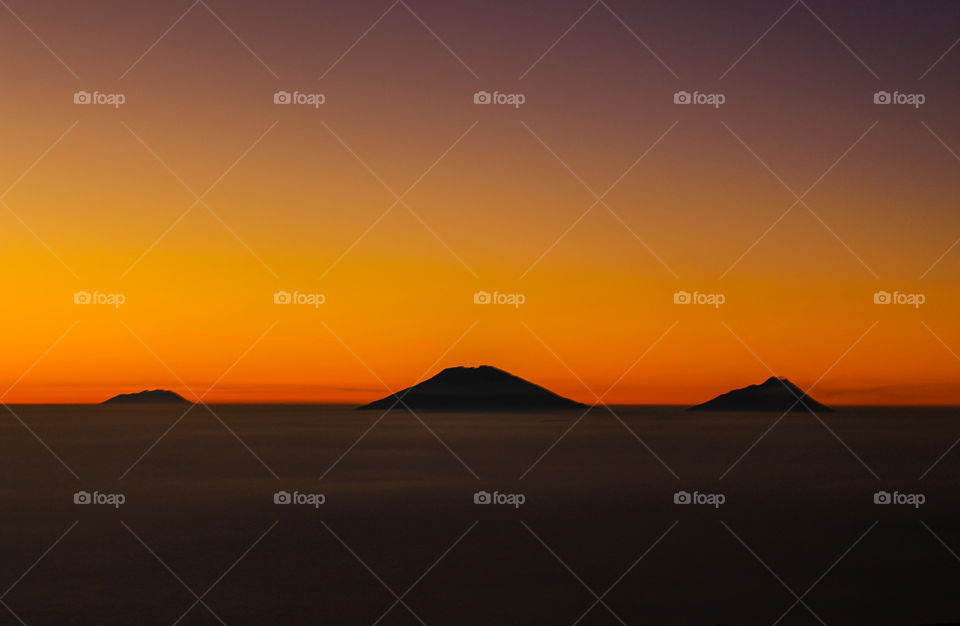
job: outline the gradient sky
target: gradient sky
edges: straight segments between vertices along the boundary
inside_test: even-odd
[[[446,2],[419,0],[388,2],[165,3],[8,0],[11,11],[0,9],[0,195],[1,401],[8,402],[96,402],[116,393],[161,387],[213,402],[363,402],[407,386],[449,365],[493,364],[581,401],[623,403],[694,403],[777,373],[833,404],[954,404],[960,402],[960,246],[950,249],[960,236],[960,86],[960,11],[955,2],[640,2]],[[324,93],[321,107],[274,105],[276,90]],[[277,290],[326,294],[322,307],[274,305]],[[123,107],[74,105],[77,90],[125,94]],[[677,90],[725,94],[723,107],[674,105]],[[479,89],[526,95],[521,108],[472,103]],[[725,294],[722,307],[674,305],[677,290]],[[74,292],[124,293],[122,307],[74,305]],[[922,107],[873,104],[878,90],[925,94]],[[522,307],[473,304],[478,290],[525,294]],[[922,307],[873,304],[878,290],[925,294]]]

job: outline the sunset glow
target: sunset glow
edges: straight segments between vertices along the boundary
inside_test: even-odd
[[[864,26],[838,6],[823,5],[821,17],[847,40],[854,55],[800,5],[738,61],[784,7],[741,13],[707,2],[680,11],[616,5],[629,29],[599,5],[541,58],[585,7],[542,2],[538,9],[497,2],[495,21],[475,3],[416,3],[416,16],[398,4],[363,39],[356,40],[387,7],[365,3],[315,8],[295,2],[276,12],[242,2],[215,5],[228,30],[200,4],[160,41],[156,40],[187,6],[101,2],[115,18],[75,28],[89,9],[80,5],[14,6],[56,56],[9,14],[0,20],[1,67],[0,278],[5,286],[0,391],[4,403],[85,403],[144,388],[169,388],[191,399],[231,403],[362,403],[401,389],[453,365],[492,364],[582,402],[692,404],[773,375],[787,377],[826,404],[955,404],[960,402],[960,246],[960,158],[958,50],[925,71],[957,36],[950,24],[918,41],[909,7]],[[880,90],[927,94],[922,106],[874,104]],[[674,104],[680,91],[725,94],[723,106]],[[125,95],[122,106],[74,104],[77,91]],[[324,94],[321,104],[274,104],[277,91]],[[480,90],[525,96],[522,105],[474,103]],[[874,304],[876,292],[924,295],[923,304]],[[721,305],[674,303],[677,292],[724,295]],[[123,304],[75,304],[79,292],[123,295]],[[322,294],[322,304],[275,304],[277,293]],[[523,295],[523,304],[475,304],[481,292]]]

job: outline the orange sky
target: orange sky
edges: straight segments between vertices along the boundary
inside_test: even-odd
[[[244,44],[200,6],[190,13],[137,64],[132,65],[189,5],[136,12],[117,3],[113,22],[86,24],[79,8],[10,4],[67,67],[9,15],[0,20],[0,56],[20,61],[0,67],[0,130],[0,282],[3,286],[0,402],[90,402],[142,388],[167,388],[212,402],[365,402],[454,365],[493,364],[578,400],[620,403],[695,403],[774,374],[787,377],[827,404],[954,404],[960,402],[959,246],[940,258],[960,236],[960,174],[957,76],[960,52],[949,54],[921,80],[917,79],[957,36],[912,16],[884,13],[859,30],[848,15],[824,5],[821,15],[869,67],[865,67],[806,11],[792,12],[723,78],[719,78],[783,10],[761,4],[733,15],[717,11],[692,22],[667,10],[611,5],[671,69],[664,68],[609,12],[591,12],[531,70],[530,66],[583,11],[579,5],[411,4],[464,65],[401,6],[388,14],[354,49],[332,65],[387,7],[367,2],[317,15],[293,2],[269,16],[246,4],[209,4]],[[325,94],[321,108],[274,105],[273,92],[282,89]],[[74,105],[73,93],[79,89],[126,95],[121,108]],[[873,105],[874,91],[925,92],[923,107]],[[673,104],[678,89],[726,94],[722,108]],[[526,95],[521,108],[472,103],[478,88]],[[475,291],[524,294],[522,306],[473,304]],[[873,304],[879,290],[925,295],[922,306]],[[320,307],[274,304],[279,290],[326,296]],[[675,291],[724,294],[724,305],[676,305]],[[124,295],[122,306],[74,304],[78,291]],[[892,36],[928,42],[906,59],[886,50]],[[772,227],[799,195],[816,183],[808,196]]]

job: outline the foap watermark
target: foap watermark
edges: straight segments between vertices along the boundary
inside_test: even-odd
[[[303,505],[312,506],[317,509],[326,502],[325,494],[317,493],[302,493],[298,491],[289,492],[281,490],[276,492],[273,497],[274,504],[281,505]]]
[[[518,308],[526,302],[526,298],[525,294],[519,293],[502,293],[495,291],[492,293],[485,291],[479,291],[474,293],[473,300],[476,305],[488,305],[492,304],[499,305],[511,305]]]
[[[78,291],[73,296],[74,304],[81,305],[108,305],[117,308],[126,303],[126,298],[125,294],[102,293],[98,291],[91,293],[87,291]]]
[[[718,308],[726,302],[726,296],[722,293],[703,293],[696,291],[692,293],[682,290],[674,293],[673,298],[674,304],[683,305],[688,305],[692,304],[699,305],[711,305]]]
[[[926,499],[925,495],[921,493],[902,493],[895,491],[891,493],[883,490],[874,493],[873,500],[876,505],[888,505],[892,504],[913,506],[914,508],[918,508],[925,503]]]
[[[74,93],[73,98],[74,105],[106,105],[113,106],[117,109],[126,102],[126,96],[122,93],[103,93],[98,91],[90,92],[81,90]]]
[[[526,99],[525,94],[519,93],[502,93],[498,91],[491,92],[483,90],[475,92],[473,98],[474,104],[481,105],[487,105],[491,104],[502,105],[510,105],[518,108],[525,103]]]
[[[325,94],[319,93],[303,93],[299,91],[290,92],[282,90],[276,92],[273,97],[274,104],[281,105],[303,105],[312,106],[317,109],[326,102]]]
[[[274,293],[273,299],[275,304],[280,305],[307,305],[319,309],[320,305],[325,304],[326,300],[325,294],[315,293],[302,293],[298,291],[291,293],[287,291],[279,291]]]
[[[673,97],[674,104],[685,105],[692,104],[713,106],[717,109],[726,102],[725,94],[719,93],[702,93],[698,91],[690,92],[682,90],[676,92]]]
[[[875,93],[873,97],[874,104],[883,105],[895,104],[898,105],[908,105],[918,108],[925,103],[926,99],[925,94],[919,93],[902,93],[898,91],[890,92],[882,90]]]
[[[673,498],[674,504],[683,505],[688,505],[692,504],[699,505],[709,505],[718,508],[725,503],[726,499],[725,495],[721,493],[702,493],[697,491],[691,492],[683,491],[679,491],[674,494]]]
[[[483,505],[488,505],[492,504],[501,505],[511,505],[518,508],[525,503],[526,499],[525,495],[521,493],[502,493],[495,491],[491,493],[483,490],[474,493],[473,498],[474,504]]]
[[[898,305],[909,305],[918,308],[926,302],[926,296],[922,293],[902,293],[898,291],[890,292],[882,290],[874,293],[873,298],[874,304],[883,305],[897,304]]]
[[[73,498],[74,504],[81,505],[107,505],[119,509],[119,507],[125,503],[126,499],[125,495],[121,493],[102,493],[98,491],[90,492],[81,490],[74,493]]]

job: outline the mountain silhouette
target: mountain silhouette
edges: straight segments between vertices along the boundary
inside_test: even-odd
[[[189,401],[178,394],[168,390],[157,389],[155,390],[144,390],[137,393],[124,394],[120,394],[110,398],[101,404],[141,403],[161,403],[168,404],[172,403],[189,404]]]
[[[558,395],[540,386],[489,365],[483,365],[476,367],[453,367],[445,369],[430,379],[396,393],[362,406],[358,410],[388,409],[395,405],[400,409],[405,405],[414,410],[477,411],[530,411],[571,409],[585,407],[585,405]]]
[[[739,411],[778,411],[783,412],[808,410],[812,411],[827,412],[831,409],[807,396],[808,395],[785,378],[770,377],[764,383],[730,391],[704,403],[692,407],[688,410]]]

